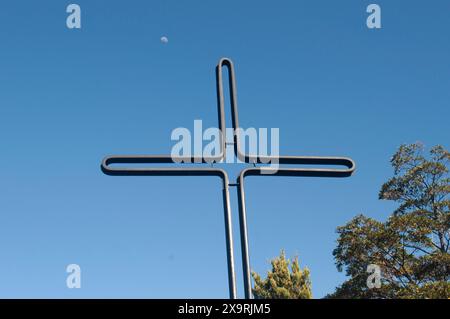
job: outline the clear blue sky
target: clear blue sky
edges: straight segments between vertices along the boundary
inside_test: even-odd
[[[98,165],[107,154],[168,154],[172,146],[170,131],[179,126],[193,128],[193,119],[202,119],[207,127],[216,125],[215,66],[221,56],[231,57],[236,64],[240,118],[243,127],[280,127],[281,154],[351,156],[358,164],[356,175],[342,180],[295,178],[249,178],[246,186],[252,269],[263,273],[270,268],[268,261],[284,247],[289,257],[298,254],[302,265],[311,268],[314,297],[322,297],[346,278],[335,269],[332,253],[336,238],[335,228],[360,213],[383,220],[396,205],[376,199],[381,184],[393,174],[388,160],[400,144],[421,141],[428,146],[439,144],[449,147],[450,89],[450,1],[376,1],[382,8],[382,30],[368,30],[365,24],[367,5],[375,1],[220,1],[74,1],[82,7],[82,30],[69,30],[65,26],[67,1],[14,1],[3,2],[0,6],[0,262],[0,297],[148,297],[203,298],[228,297],[225,249],[220,182],[216,178],[142,177],[113,177],[102,175]],[[82,289],[67,289],[65,267],[74,262],[82,267]],[[235,190],[232,195],[239,296],[243,296]],[[243,165],[226,167],[234,177]],[[169,44],[161,44],[160,36],[168,36]]]

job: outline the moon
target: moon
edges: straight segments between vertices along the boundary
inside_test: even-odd
[[[162,36],[160,39],[161,43],[166,44],[170,41],[168,39],[166,36]]]

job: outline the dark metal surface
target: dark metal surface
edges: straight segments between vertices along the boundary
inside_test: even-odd
[[[222,58],[216,68],[216,80],[218,111],[218,125],[221,132],[220,140],[221,150],[217,156],[199,159],[194,156],[185,158],[179,157],[175,158],[167,155],[108,156],[104,159],[101,166],[102,171],[107,175],[120,176],[216,176],[222,178],[223,188],[223,198],[227,254],[229,289],[230,299],[236,299],[236,282],[235,278],[232,221],[229,193],[229,186],[238,186],[239,215],[244,286],[245,298],[252,298],[252,292],[249,254],[244,182],[246,176],[288,176],[311,177],[348,177],[355,171],[355,164],[352,159],[344,157],[283,156],[251,156],[241,151],[237,98],[234,66],[230,59]],[[279,167],[275,170],[269,167],[252,167],[242,170],[235,184],[230,184],[226,171],[214,168],[172,167],[155,168],[149,167],[144,168],[115,166],[114,164],[174,164],[182,160],[194,163],[211,163],[220,162],[225,159],[225,147],[231,144],[226,142],[225,110],[223,83],[223,66],[228,68],[228,80],[234,137],[234,153],[239,160],[246,163],[263,164],[274,162],[281,164],[341,166],[346,168],[313,168]]]

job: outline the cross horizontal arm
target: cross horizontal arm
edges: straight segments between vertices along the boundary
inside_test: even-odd
[[[105,157],[102,163],[102,166],[107,167],[112,164],[177,164],[181,163],[186,164],[186,163],[195,164],[209,163],[220,162],[225,156],[220,154],[216,156],[188,156],[184,157],[180,156],[164,155],[114,155]]]
[[[101,165],[101,169],[104,174],[114,176],[217,176],[222,178],[224,185],[228,182],[229,179],[227,173],[223,169],[203,167],[196,168],[194,167],[132,167],[114,166],[114,164],[118,165],[129,164],[167,164],[169,163],[174,164],[171,156],[135,155],[129,156],[113,155],[115,156],[109,156],[104,158]]]

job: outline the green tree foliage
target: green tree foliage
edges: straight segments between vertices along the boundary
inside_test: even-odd
[[[253,289],[253,293],[256,299],[311,299],[312,297],[310,275],[308,268],[301,269],[299,264],[298,257],[295,257],[292,262],[285,257],[285,252],[282,250],[280,256],[272,260],[271,259],[272,270],[267,273],[266,279],[262,280],[258,273],[252,272],[252,276],[255,282],[255,288]]]
[[[450,216],[449,212],[450,200],[449,194],[450,188],[449,167],[450,153],[439,145],[430,150],[428,158],[424,155],[425,151],[422,144],[402,145],[391,160],[395,175],[383,185],[379,193],[379,199],[396,201],[399,205],[385,223],[362,215],[357,216],[345,225],[336,229],[339,235],[337,248],[333,252],[338,270],[345,271],[350,278],[346,281],[329,297],[334,298],[450,298]],[[370,263],[381,267],[381,287],[369,289],[367,285],[367,267]]]

